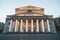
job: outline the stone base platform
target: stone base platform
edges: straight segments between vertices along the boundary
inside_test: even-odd
[[[2,34],[1,32],[0,36],[0,40],[60,40],[60,33],[51,34],[53,33],[50,34],[46,33],[48,34],[44,34],[40,33],[42,34],[36,34],[38,33],[34,34],[35,33],[31,34],[33,33],[29,34],[27,33],[23,34],[25,33],[21,34],[23,33],[18,34],[17,32],[17,34],[15,33],[16,34],[12,33],[11,34],[9,33]]]

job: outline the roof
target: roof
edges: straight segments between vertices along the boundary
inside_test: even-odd
[[[33,6],[29,5],[29,6],[18,7],[21,8],[39,8],[41,7]],[[45,8],[40,8],[43,9]],[[17,8],[16,7],[16,9],[17,9]]]

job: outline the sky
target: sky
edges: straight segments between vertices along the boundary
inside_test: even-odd
[[[0,0],[0,22],[4,22],[4,24],[7,16],[7,15],[11,15],[15,14],[15,8],[19,8],[20,7],[32,5],[32,6],[36,6],[42,8],[44,8],[45,11],[43,12],[47,15],[53,15],[54,18],[59,16],[60,14],[60,0]]]

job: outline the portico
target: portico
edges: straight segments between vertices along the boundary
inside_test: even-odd
[[[19,18],[17,17],[16,19],[16,15],[15,18],[8,19],[10,20],[9,32],[47,32],[45,31],[50,32],[51,31],[50,28],[49,20],[52,20],[47,18],[45,19],[41,17],[37,17],[39,18],[36,17],[33,17],[33,16],[29,18],[30,17],[26,18],[28,17],[23,18],[25,17],[21,18],[23,17]],[[43,24],[46,22],[46,25]],[[13,24],[14,22],[15,24],[16,25]],[[12,17],[12,16],[11,15],[11,17]],[[19,25],[18,26],[18,24],[19,24]],[[14,26],[13,27],[13,25],[14,25]],[[47,29],[46,30],[46,28],[47,28]]]

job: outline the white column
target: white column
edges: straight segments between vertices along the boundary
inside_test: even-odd
[[[26,19],[26,32],[28,32],[28,19]]]
[[[13,32],[12,31],[13,20],[11,19],[10,21],[9,32]]]
[[[16,19],[15,30],[14,32],[18,32],[18,20]]]
[[[42,32],[45,32],[44,26],[44,22],[42,18]]]
[[[20,23],[20,32],[23,32],[22,26],[23,20],[21,18]]]
[[[50,28],[49,21],[47,18],[47,24],[48,32],[50,32]]]
[[[36,19],[36,23],[37,25],[36,26],[37,30],[35,31],[39,32],[39,26],[38,19]]]
[[[32,18],[31,20],[31,32],[33,32],[34,31],[33,20]]]

